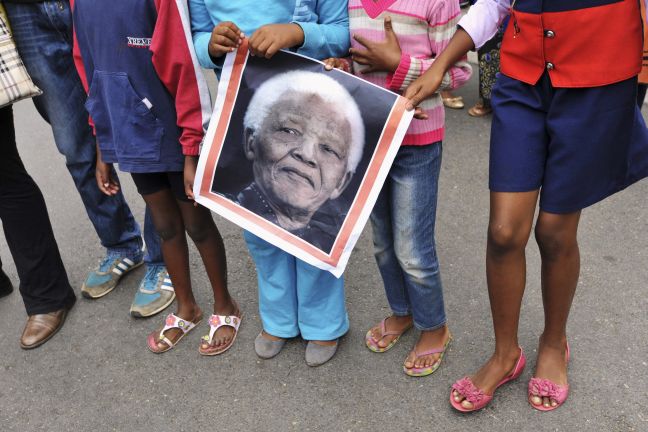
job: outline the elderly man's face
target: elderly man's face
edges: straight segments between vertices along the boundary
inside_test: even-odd
[[[351,126],[348,120],[338,112],[336,108],[317,95],[291,92],[284,95],[273,105],[256,134],[247,130],[246,143],[246,154],[249,159],[254,161],[253,168],[256,183],[274,203],[303,211],[314,212],[327,200],[337,198],[347,186],[352,174],[347,172],[347,168],[351,139]]]

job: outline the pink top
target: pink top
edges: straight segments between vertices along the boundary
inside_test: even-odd
[[[459,1],[453,0],[349,0],[349,22],[351,34],[358,34],[372,41],[380,41],[384,39],[384,16],[390,16],[402,51],[401,63],[393,74],[382,72],[360,74],[365,67],[356,63],[349,67],[353,73],[373,83],[399,93],[403,92],[412,82],[430,68],[435,58],[448,44],[456,29],[460,14]],[[443,139],[445,114],[441,97],[438,93],[421,103],[421,108],[427,113],[429,118],[425,120],[413,120],[403,141],[403,145],[422,145],[431,144]],[[453,65],[446,74],[440,90],[453,89],[460,86],[470,79],[472,68],[465,59]],[[360,49],[365,48],[352,38],[352,47]]]

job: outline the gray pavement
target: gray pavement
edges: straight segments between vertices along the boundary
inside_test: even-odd
[[[388,354],[371,354],[362,344],[366,329],[389,312],[373,256],[368,228],[358,243],[345,276],[351,328],[334,360],[319,368],[309,368],[303,360],[305,345],[301,340],[291,341],[277,358],[265,362],[255,356],[252,343],[260,328],[254,267],[237,227],[217,217],[227,247],[230,286],[245,314],[239,337],[230,352],[215,358],[202,358],[197,351],[199,337],[207,331],[205,323],[171,352],[156,357],[146,349],[145,336],[161,323],[162,316],[144,320],[130,318],[127,312],[143,268],[126,277],[115,291],[97,302],[80,298],[62,331],[42,347],[32,351],[21,351],[18,342],[26,317],[20,296],[16,293],[0,302],[0,431],[188,431],[211,430],[266,431],[379,431],[383,430],[424,431],[648,431],[648,234],[648,185],[645,181],[583,212],[580,234],[582,272],[569,327],[573,360],[570,365],[571,396],[564,407],[546,415],[528,407],[525,387],[535,365],[535,349],[543,321],[539,281],[539,254],[533,240],[528,246],[528,280],[519,338],[531,361],[521,380],[500,389],[490,407],[473,415],[455,414],[446,401],[452,381],[476,370],[491,352],[493,340],[484,269],[485,236],[488,211],[487,182],[489,119],[472,119],[463,111],[448,111],[448,136],[444,146],[437,238],[450,328],[456,338],[440,370],[429,378],[409,378],[402,373],[401,364],[417,337],[412,331]],[[14,106],[19,147],[28,168],[43,191],[69,277],[78,292],[85,275],[104,255],[47,127],[28,101]],[[197,253],[192,246],[192,276],[197,300],[206,312],[211,308],[210,290]],[[140,222],[143,217],[143,203],[126,175],[121,176],[128,199]],[[0,239],[0,254],[11,279],[18,282],[5,242]],[[460,92],[469,107],[476,101],[476,78]]]

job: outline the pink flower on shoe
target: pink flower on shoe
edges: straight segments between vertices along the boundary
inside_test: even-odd
[[[172,326],[174,325],[176,320],[174,316],[171,314],[169,314],[166,319],[165,324],[168,326]]]
[[[565,391],[564,387],[556,384],[546,379],[536,378],[532,378],[529,383],[529,392],[533,395],[543,397],[547,397],[551,398],[555,400],[560,399]]]
[[[220,317],[216,315],[212,315],[210,319],[209,324],[214,327],[220,325]]]
[[[455,390],[460,394],[468,401],[474,404],[479,403],[485,396],[482,390],[478,389],[472,382],[472,380],[468,377],[464,377],[456,382],[452,387]]]

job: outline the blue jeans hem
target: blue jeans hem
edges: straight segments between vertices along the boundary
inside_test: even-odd
[[[409,308],[407,311],[403,312],[397,311],[393,309],[395,308],[391,308],[392,312],[393,315],[399,317],[411,316],[412,314],[412,312]]]
[[[133,251],[128,249],[122,248],[107,248],[107,256],[112,257],[125,257],[130,259],[136,263],[141,261],[144,257],[144,253],[140,251],[137,253],[133,253]]]
[[[442,323],[431,326],[426,327],[419,324],[414,321],[414,326],[417,330],[422,331],[431,331],[436,330],[446,325],[447,321],[444,317]]]

